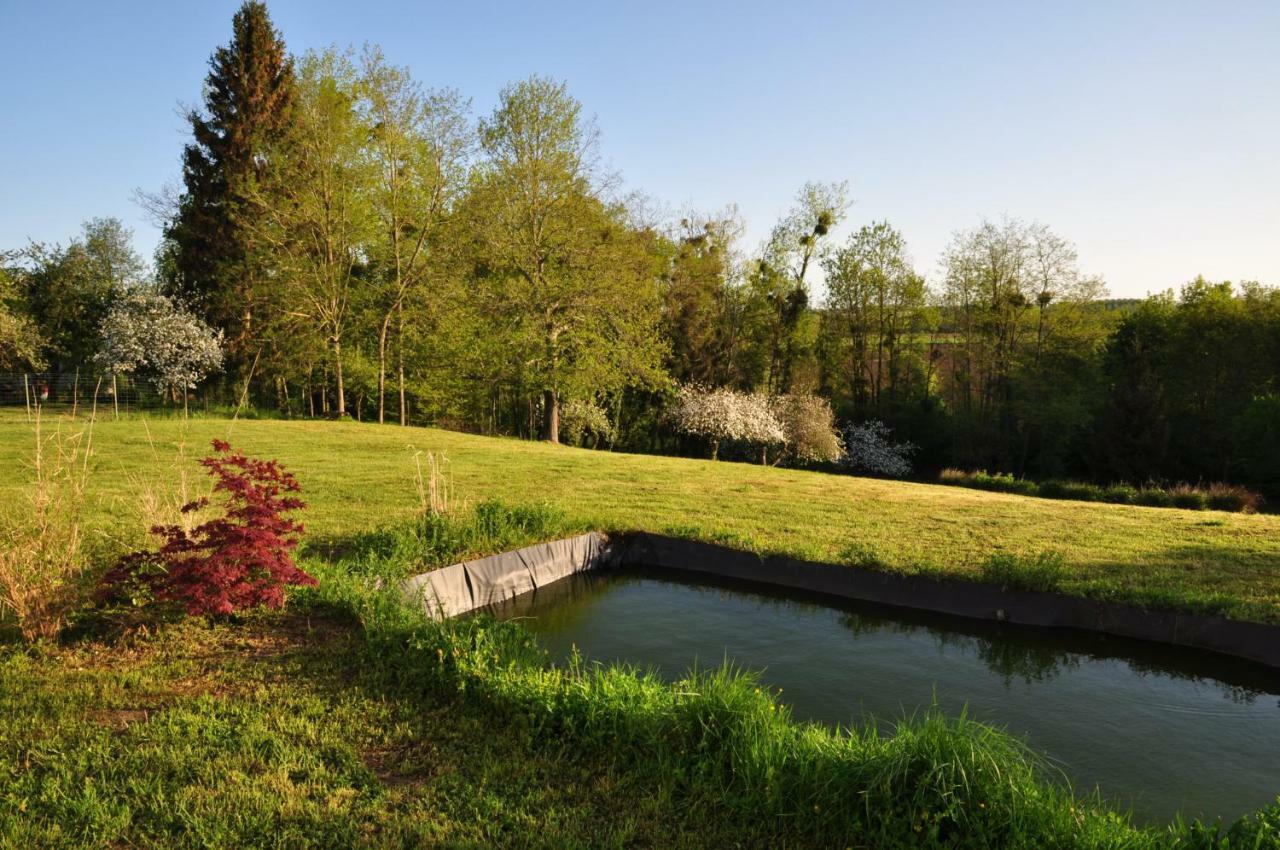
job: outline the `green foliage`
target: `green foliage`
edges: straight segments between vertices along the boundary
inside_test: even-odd
[[[1046,551],[1030,557],[1004,553],[992,555],[980,567],[980,575],[984,580],[1004,588],[1047,592],[1058,590],[1068,573],[1064,560],[1060,553]]]
[[[1237,286],[1197,279],[1185,286],[1176,300],[1171,293],[1151,298],[1125,316],[1107,343],[1102,362],[1109,387],[1094,430],[1093,451],[1111,474],[1131,480],[1201,481],[1223,479],[1274,495],[1280,482],[1275,407],[1266,394],[1277,380],[1280,349],[1280,291],[1249,283]],[[1194,496],[1183,495],[1183,505],[1196,508]]]
[[[0,291],[0,297],[9,296],[9,309],[19,305],[34,328],[16,317],[13,329],[21,360],[61,364],[71,368],[89,363],[99,347],[99,329],[112,304],[128,291],[142,283],[146,267],[131,246],[132,233],[115,218],[99,218],[84,222],[81,235],[64,246],[35,243],[12,255],[15,264],[6,271],[13,281],[9,292]]]

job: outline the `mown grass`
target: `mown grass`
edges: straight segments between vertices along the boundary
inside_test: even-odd
[[[190,420],[102,419],[96,424],[92,508],[105,528],[131,512],[137,475],[174,479],[175,446],[185,442],[190,465],[215,436],[253,453],[278,458],[300,477],[308,502],[307,523],[313,546],[346,539],[383,522],[410,515],[418,509],[413,454],[428,450],[447,454],[457,493],[475,503],[492,497],[514,504],[549,503],[576,518],[582,527],[660,531],[767,552],[914,573],[980,578],[983,564],[996,554],[1032,559],[1049,550],[1061,555],[1065,570],[1057,589],[1069,593],[1222,614],[1243,619],[1280,623],[1280,517],[1048,500],[937,485],[903,483],[731,463],[591,451],[509,439],[480,437],[439,430],[342,422],[236,421],[196,417]],[[0,414],[0,499],[15,497],[32,435],[19,410]]]
[[[436,623],[398,594],[398,578],[457,559],[477,546],[510,545],[575,528],[575,522],[553,508],[511,508],[490,501],[456,516],[423,516],[353,538],[327,561],[314,555],[304,564],[321,582],[291,595],[289,610],[212,623],[198,619],[143,620],[93,614],[81,620],[62,646],[0,648],[0,847],[402,847],[435,846],[590,847],[1005,847],[1036,848],[1273,847],[1280,841],[1280,806],[1230,825],[1175,824],[1165,829],[1139,829],[1095,800],[1072,797],[1019,742],[980,724],[931,713],[900,723],[891,735],[800,724],[748,673],[726,669],[692,674],[671,685],[636,670],[580,665],[553,668],[528,631],[484,616]]]

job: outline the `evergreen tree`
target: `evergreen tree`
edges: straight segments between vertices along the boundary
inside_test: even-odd
[[[264,2],[249,1],[234,16],[231,43],[214,51],[204,89],[204,111],[192,110],[188,115],[193,137],[183,152],[184,192],[165,236],[175,244],[169,289],[192,303],[210,323],[226,331],[231,371],[243,371],[251,359],[254,316],[264,298],[258,232],[250,218],[261,213],[247,199],[268,163],[267,153],[283,138],[290,124],[295,97],[294,71],[281,37],[272,25]]]

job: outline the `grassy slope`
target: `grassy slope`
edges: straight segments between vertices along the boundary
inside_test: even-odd
[[[199,420],[98,421],[94,433],[96,471],[92,483],[95,510],[114,521],[129,521],[138,476],[175,477],[176,445],[185,440],[188,456],[198,456],[215,436],[255,454],[278,458],[298,474],[310,505],[307,519],[312,538],[341,537],[409,513],[416,504],[414,451],[445,451],[459,495],[473,501],[493,497],[513,502],[550,502],[586,523],[602,528],[662,531],[820,560],[878,563],[902,571],[930,570],[972,575],[993,552],[1032,554],[1051,549],[1062,554],[1072,573],[1063,588],[1071,592],[1220,611],[1241,618],[1280,622],[1280,516],[1201,512],[1045,500],[941,486],[891,482],[737,464],[580,450],[516,440],[478,437],[439,430],[351,423]],[[21,413],[0,417],[0,498],[13,499],[32,440]]]

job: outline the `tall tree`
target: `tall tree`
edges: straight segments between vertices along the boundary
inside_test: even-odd
[[[336,414],[347,413],[343,347],[352,314],[352,299],[369,275],[369,248],[377,230],[372,198],[377,166],[365,150],[370,131],[358,112],[359,78],[350,55],[332,49],[306,55],[298,67],[297,100],[289,133],[274,147],[267,149],[268,166],[246,197],[255,212],[251,237],[273,250],[273,271],[279,277],[278,311],[299,319],[326,342],[335,384]]]
[[[126,291],[140,284],[146,276],[146,265],[132,248],[132,233],[115,218],[96,218],[84,223],[81,235],[66,246],[32,243],[17,255],[20,265],[15,267],[17,289],[30,315],[40,330],[44,346],[41,358],[61,368],[72,368],[87,363],[97,350],[100,324],[113,301]]]
[[[0,369],[14,369],[20,367],[43,368],[44,362],[41,352],[43,342],[38,329],[28,315],[24,299],[19,290],[17,280],[20,270],[11,270],[7,264],[14,259],[9,252],[0,252]]]
[[[366,125],[371,128],[370,151],[377,166],[372,202],[382,228],[375,250],[382,283],[376,298],[378,317],[378,422],[384,422],[389,335],[396,328],[400,424],[407,424],[403,320],[406,298],[426,282],[432,248],[439,247],[439,230],[465,182],[468,155],[472,146],[466,103],[452,90],[426,91],[409,76],[408,70],[388,64],[379,48],[366,48],[362,57],[361,108]]]
[[[828,309],[847,334],[852,402],[856,413],[864,417],[872,412],[881,415],[882,394],[896,396],[903,380],[902,357],[913,331],[918,331],[926,297],[925,281],[911,268],[902,234],[884,221],[860,228],[843,246],[824,259]]]
[[[656,266],[648,246],[652,238],[630,226],[622,208],[602,202],[592,173],[596,139],[595,128],[583,120],[580,103],[568,94],[565,84],[536,76],[503,89],[494,113],[481,123],[481,142],[486,158],[476,186],[476,209],[483,210],[483,280],[490,307],[501,317],[505,343],[521,357],[525,378],[541,390],[541,437],[559,442],[559,408],[564,394],[608,391],[657,377],[660,355],[657,332]]]
[[[955,337],[950,385],[952,407],[961,415],[968,435],[965,462],[1012,468],[1026,451],[1018,449],[1019,403],[1015,403],[1019,373],[1038,364],[1055,320],[1073,315],[1067,305],[1080,304],[1102,294],[1101,282],[1079,273],[1074,249],[1045,226],[1011,219],[997,224],[989,221],[956,235],[944,254],[946,277],[943,298]]]
[[[802,321],[809,315],[810,293],[808,286],[809,274],[825,254],[831,232],[843,219],[850,205],[847,182],[825,183],[809,182],[801,188],[791,209],[775,226],[766,245],[753,278],[754,286],[766,305],[768,359],[765,383],[769,394],[783,394],[791,391],[794,367],[801,341]]]
[[[249,0],[234,14],[232,41],[212,54],[204,88],[204,111],[192,109],[187,115],[193,135],[183,154],[184,190],[165,236],[174,243],[170,290],[194,304],[211,324],[225,329],[231,370],[245,370],[251,358],[255,318],[266,283],[262,257],[260,210],[248,200],[269,164],[269,151],[277,151],[290,126],[295,93],[294,70],[281,36],[273,27],[265,3]]]
[[[729,381],[732,374],[737,332],[735,287],[738,270],[734,246],[743,229],[735,207],[713,216],[687,215],[670,237],[672,257],[663,282],[663,333],[672,346],[668,358],[669,369],[677,381],[718,387]]]

